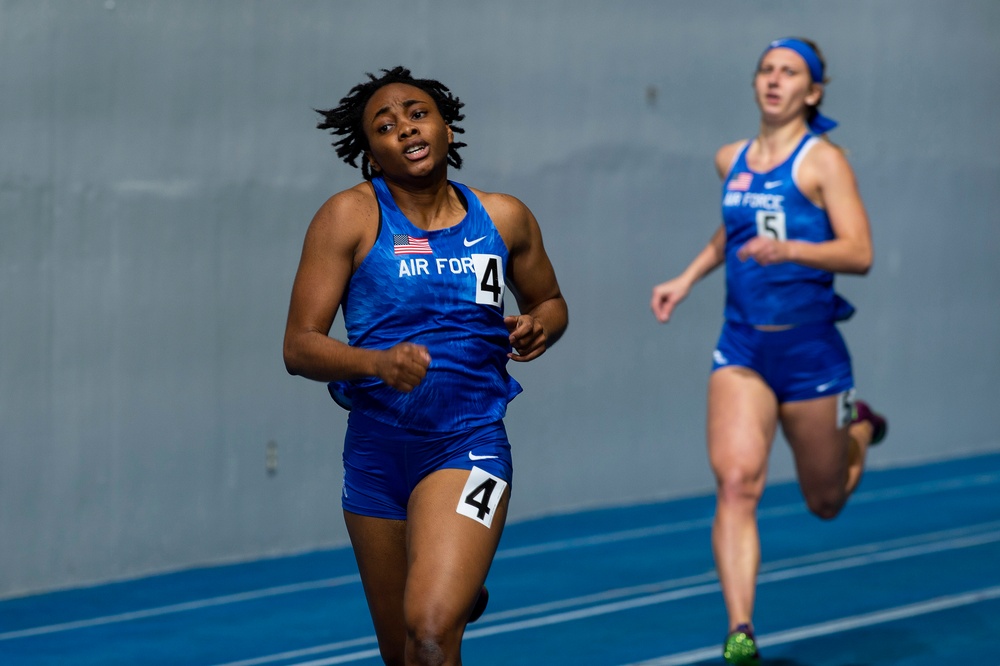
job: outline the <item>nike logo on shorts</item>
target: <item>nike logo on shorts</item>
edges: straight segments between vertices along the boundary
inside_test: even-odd
[[[467,247],[471,247],[478,243],[486,238],[486,235],[481,237],[473,240],[463,239],[464,245]]]
[[[824,392],[836,383],[836,380],[835,380],[817,386],[816,389],[817,392],[820,393]]]
[[[489,459],[496,459],[499,457],[496,455],[478,455],[474,454],[470,451],[468,454],[470,461],[477,461]]]

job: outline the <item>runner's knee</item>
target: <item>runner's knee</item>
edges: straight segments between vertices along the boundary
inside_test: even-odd
[[[762,495],[764,486],[762,473],[736,467],[723,471],[716,471],[718,499],[722,502],[733,503],[759,502]]]
[[[459,623],[446,619],[444,613],[430,611],[417,614],[415,617],[408,619],[408,652],[420,666],[440,666],[444,664],[457,662],[457,654],[459,647],[462,627]]]
[[[805,493],[806,504],[811,513],[823,520],[830,520],[836,517],[842,510],[846,502],[846,497],[841,492],[827,492],[823,493],[815,492]]]
[[[413,643],[414,655],[418,664],[422,666],[440,666],[446,663],[446,654],[439,640],[429,637],[421,639],[416,639]]]

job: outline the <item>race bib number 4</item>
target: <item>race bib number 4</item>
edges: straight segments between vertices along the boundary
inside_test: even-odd
[[[471,470],[468,479],[462,492],[456,512],[473,519],[489,528],[491,525],[495,510],[507,486],[506,482],[478,467],[473,466]]]
[[[846,428],[852,423],[855,414],[856,390],[853,388],[838,394],[838,428]]]
[[[476,276],[476,303],[495,306],[499,307],[502,303],[505,289],[505,284],[503,276],[501,256],[489,254],[471,254]]]

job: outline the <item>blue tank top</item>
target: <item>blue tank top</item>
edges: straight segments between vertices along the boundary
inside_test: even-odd
[[[799,162],[818,138],[807,134],[785,162],[766,173],[753,172],[747,165],[746,156],[750,141],[743,147],[723,184],[722,211],[726,232],[725,256],[727,296],[725,310],[725,320],[753,325],[784,325],[846,320],[854,313],[854,307],[834,292],[834,273],[789,262],[763,267],[753,260],[741,261],[737,255],[738,249],[754,236],[765,235],[781,240],[795,240],[818,243],[830,240],[835,237],[826,211],[818,207],[801,193],[794,180]]]
[[[346,382],[330,382],[330,392],[338,404],[390,425],[425,431],[442,432],[461,430],[497,421],[505,415],[507,403],[523,389],[506,371],[510,346],[504,319],[503,302],[508,251],[499,233],[476,195],[463,184],[449,182],[466,204],[467,214],[458,225],[429,231],[416,228],[397,207],[382,177],[371,180],[379,203],[380,219],[376,242],[348,283],[342,304],[349,345],[381,350],[406,341],[426,346],[432,359],[424,380],[410,393],[402,393],[374,377]]]

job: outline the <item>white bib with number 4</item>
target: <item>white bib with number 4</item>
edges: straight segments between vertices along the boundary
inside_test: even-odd
[[[478,467],[473,466],[470,472],[468,479],[462,492],[456,511],[460,514],[466,516],[483,524],[489,529],[497,506],[507,485],[505,481],[493,475]]]

